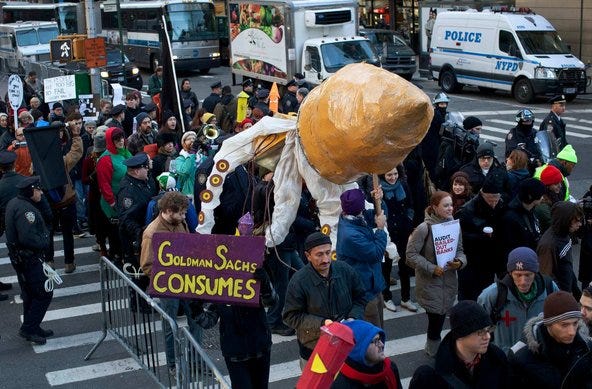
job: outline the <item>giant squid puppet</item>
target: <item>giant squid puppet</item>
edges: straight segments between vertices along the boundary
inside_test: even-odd
[[[344,191],[358,186],[355,181],[360,175],[385,173],[404,160],[407,155],[423,138],[433,117],[433,111],[429,97],[418,88],[395,74],[368,64],[352,64],[343,68],[308,94],[301,107],[297,118],[284,117],[265,117],[250,128],[224,141],[214,160],[214,167],[208,178],[206,188],[199,194],[202,203],[197,232],[209,234],[214,226],[214,210],[219,204],[225,177],[240,165],[252,160],[273,171],[275,205],[272,222],[265,230],[266,246],[272,248],[283,241],[296,217],[304,181],[318,206],[322,232],[330,236],[335,247],[337,225],[341,211],[340,196]]]

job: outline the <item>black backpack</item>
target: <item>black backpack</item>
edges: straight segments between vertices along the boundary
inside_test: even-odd
[[[495,304],[490,314],[491,319],[494,325],[501,320],[501,313],[504,308],[505,307],[508,293],[508,286],[503,280],[499,281],[500,280],[496,281],[498,291]],[[553,287],[553,281],[549,276],[542,275],[545,285],[546,293],[548,295],[554,292]]]

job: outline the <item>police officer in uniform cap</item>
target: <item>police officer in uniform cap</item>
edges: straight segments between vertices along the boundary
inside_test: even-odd
[[[6,210],[6,239],[11,262],[17,274],[17,278],[21,289],[21,296],[23,300],[23,323],[18,334],[28,341],[38,344],[46,344],[46,338],[53,335],[53,331],[41,329],[40,325],[51,302],[53,292],[46,291],[44,285],[46,278],[43,271],[42,263],[45,251],[50,246],[50,238],[49,231],[38,206],[43,194],[40,183],[39,175],[27,178],[16,184],[19,191],[18,196],[9,201]]]
[[[120,189],[117,195],[117,208],[119,219],[119,231],[124,252],[124,262],[130,263],[137,268],[142,233],[145,222],[145,217],[147,206],[152,197],[157,194],[154,184],[154,180],[149,178],[150,160],[146,153],[141,152],[123,162],[127,167],[127,173],[121,181]]]
[[[5,227],[5,209],[8,202],[17,195],[18,191],[15,186],[17,182],[21,181],[24,177],[14,171],[14,163],[16,159],[16,153],[9,151],[0,151],[0,236],[4,233]],[[4,291],[12,289],[12,285],[7,283],[0,282],[0,291]],[[7,295],[0,293],[0,302],[8,299]]]
[[[281,112],[285,114],[292,112],[296,112],[299,104],[296,96],[296,92],[298,88],[297,82],[294,80],[290,80],[287,84],[287,90],[280,102]]]
[[[553,97],[547,102],[551,104],[551,109],[548,115],[543,120],[540,125],[539,130],[552,132],[557,143],[557,150],[562,150],[568,143],[566,137],[566,123],[561,119],[561,115],[565,112],[566,106],[566,99],[564,95],[559,95]]]
[[[209,86],[212,91],[210,95],[204,99],[202,106],[208,113],[213,113],[215,106],[219,103],[221,99],[222,89],[222,85],[221,81],[217,81]]]
[[[261,109],[261,110],[266,117],[270,114],[269,103],[269,95],[270,91],[267,89],[259,89],[256,93],[257,102],[254,106],[253,109],[257,108]]]
[[[253,108],[257,101],[253,91],[254,85],[252,79],[245,79],[242,84],[243,92],[247,93],[249,96],[247,101],[248,107]]]

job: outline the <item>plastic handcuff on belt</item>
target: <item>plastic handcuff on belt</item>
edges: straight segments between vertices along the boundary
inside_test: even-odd
[[[53,269],[47,263],[40,260],[42,262],[43,270],[44,275],[48,278],[45,282],[44,285],[46,292],[53,292],[55,285],[62,285],[63,281],[57,272]]]

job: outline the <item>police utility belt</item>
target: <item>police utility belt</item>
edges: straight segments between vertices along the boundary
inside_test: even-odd
[[[26,266],[37,263],[39,260],[43,261],[44,256],[43,252],[39,250],[35,250],[19,248],[13,244],[8,244],[9,250],[9,255],[11,262],[14,266]]]

